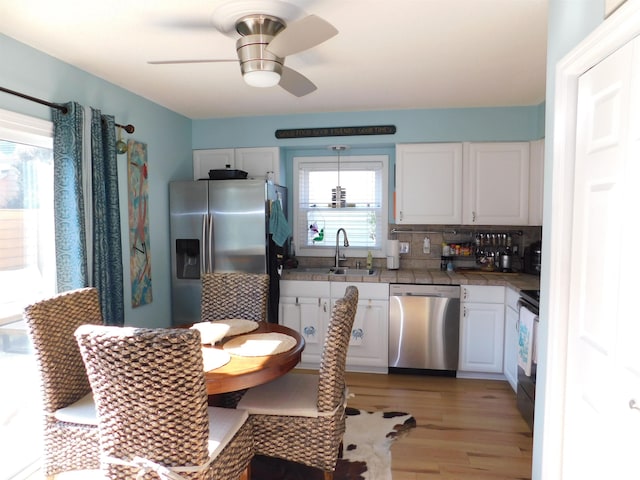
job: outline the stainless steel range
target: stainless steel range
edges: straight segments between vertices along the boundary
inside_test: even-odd
[[[518,369],[517,404],[519,410],[523,417],[533,431],[536,382],[536,375],[537,365],[535,361],[532,361],[531,370],[531,374],[527,376],[524,370],[519,364]],[[538,322],[539,306],[539,290],[521,290],[519,302],[518,302],[521,320],[526,311],[531,312],[534,316],[534,322]],[[536,337],[534,334],[533,341],[533,346],[532,350],[536,350]],[[538,328],[534,328],[534,333],[537,329]],[[521,324],[519,319],[518,325]]]

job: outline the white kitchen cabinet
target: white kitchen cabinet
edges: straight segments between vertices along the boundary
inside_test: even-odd
[[[400,144],[396,146],[396,224],[462,224],[462,143],[432,143],[430,144]]]
[[[459,364],[459,376],[465,376],[463,372],[472,372],[484,374],[503,374],[504,335],[504,309],[505,287],[497,286],[477,286],[463,285],[461,289],[461,304]]]
[[[518,305],[519,295],[518,291],[508,287],[506,290],[505,315],[504,350],[503,363],[503,372],[515,393],[517,390],[517,370],[518,340],[518,326],[519,312]]]
[[[388,373],[388,321],[389,299],[389,287],[388,283],[331,282],[331,293],[332,303],[343,296],[347,286],[352,285],[358,287],[359,297],[358,305],[347,354],[347,371],[383,373]]]
[[[529,190],[529,225],[534,226],[542,226],[543,208],[543,201],[544,155],[545,144],[544,139],[530,142],[530,157]]]
[[[528,225],[529,209],[529,142],[492,142],[482,143],[464,142],[463,163],[463,224],[482,225]]]
[[[347,354],[347,370],[363,372],[388,373],[388,283],[378,283],[309,281],[282,280],[280,284],[280,323],[299,332],[304,338],[306,343],[300,367],[314,369],[319,368],[321,356],[332,307],[335,301],[344,296],[346,286],[355,285],[359,292],[359,300]]]
[[[331,301],[330,296],[330,282],[316,281],[280,281],[279,323],[297,331],[302,335],[305,341],[305,345],[300,366],[304,368],[319,368],[326,330],[330,316]]]
[[[266,178],[268,172],[273,172],[274,179],[275,183],[281,183],[280,170],[280,153],[278,147],[258,147],[254,148],[241,148],[193,150],[193,172],[194,180],[209,177],[209,170],[214,169],[223,169],[228,168],[242,170],[247,172],[249,178]]]

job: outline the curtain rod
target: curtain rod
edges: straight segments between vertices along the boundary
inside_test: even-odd
[[[0,91],[13,95],[17,96],[30,101],[54,108],[61,111],[66,114],[68,111],[67,107],[63,105],[50,102],[31,96],[12,90],[5,88],[0,86]],[[124,129],[127,133],[131,134],[135,131],[135,127],[130,124],[126,125],[121,125],[116,122],[115,126]]]

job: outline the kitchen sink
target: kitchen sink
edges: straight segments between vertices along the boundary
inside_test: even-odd
[[[362,269],[343,267],[345,268],[331,268],[330,273],[334,275],[357,276],[370,276],[376,274],[376,270],[371,269]]]
[[[333,269],[328,267],[298,267],[293,271],[296,271],[302,273],[323,274],[327,274],[331,273]]]

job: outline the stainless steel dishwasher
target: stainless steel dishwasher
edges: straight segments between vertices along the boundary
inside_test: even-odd
[[[423,285],[391,284],[390,289],[389,316],[389,371],[404,369],[440,371],[441,374],[454,373],[458,365],[460,310],[460,287],[448,285]]]

